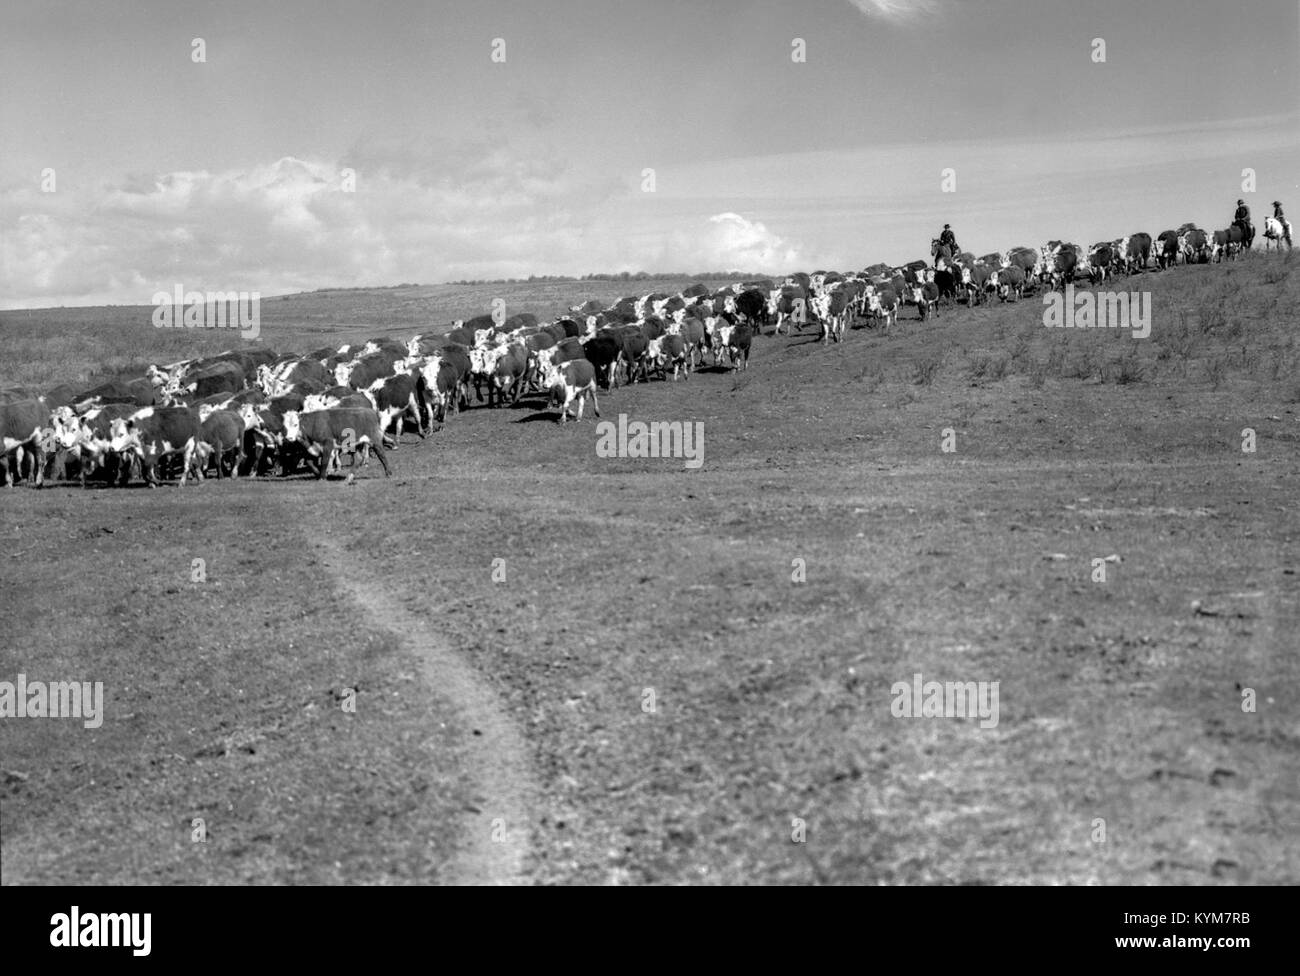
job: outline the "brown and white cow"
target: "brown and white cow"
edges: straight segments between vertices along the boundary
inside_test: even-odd
[[[567,421],[570,408],[576,400],[577,406],[576,420],[581,422],[585,399],[591,399],[594,416],[599,417],[595,371],[593,364],[584,358],[542,368],[542,382],[549,392],[547,405],[560,407],[560,414],[557,423],[563,423]]]

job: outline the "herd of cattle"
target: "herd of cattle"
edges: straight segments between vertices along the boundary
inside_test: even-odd
[[[1055,289],[1084,278],[1097,285],[1113,275],[1235,257],[1244,243],[1237,228],[1211,233],[1187,224],[1154,238],[1142,233],[1087,248],[1055,240],[1037,249],[1019,247],[978,257],[932,242],[931,261],[914,261],[897,268],[877,263],[857,273],[796,273],[779,285],[767,279],[739,283],[714,291],[699,283],[677,293],[624,298],[612,305],[588,300],[547,325],[528,313],[506,317],[502,311],[455,323],[447,333],[418,335],[405,342],[389,338],[286,356],[256,347],[147,369],[143,376],[119,378],[84,390],[65,385],[51,390],[0,388],[0,429],[5,486],[24,480],[38,488],[48,476],[126,484],[136,474],[153,488],[161,477],[194,478],[293,473],[304,468],[321,478],[337,468],[343,452],[365,461],[372,452],[388,475],[387,449],[395,450],[408,424],[421,438],[474,401],[494,406],[532,392],[545,394],[562,424],[574,411],[580,421],[588,399],[598,417],[597,391],[643,380],[686,377],[707,361],[720,368],[747,368],[752,340],[770,326],[776,335],[816,325],[821,342],[840,341],[859,317],[887,331],[905,305],[925,319],[947,305],[1017,300],[1034,289]]]

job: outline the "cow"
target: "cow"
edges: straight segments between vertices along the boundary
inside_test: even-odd
[[[295,389],[304,381],[309,381],[327,386],[333,384],[335,380],[334,372],[328,369],[317,359],[309,357],[291,359],[277,364],[258,366],[256,381],[257,386],[267,397],[275,397]]]
[[[0,464],[4,467],[6,488],[12,487],[13,482],[8,463],[9,454],[14,454],[20,478],[22,452],[29,451],[33,456],[34,464],[32,472],[28,477],[28,482],[38,489],[43,485],[46,449],[53,446],[51,442],[51,419],[49,407],[43,399],[33,398],[0,404]]]
[[[948,272],[936,272],[932,269],[925,282],[913,286],[911,293],[911,299],[916,306],[920,321],[926,321],[931,312],[935,313],[935,318],[939,318],[939,302],[940,296],[939,285],[934,281],[938,273],[948,274]]]
[[[801,332],[807,317],[808,294],[805,288],[795,283],[789,283],[774,291],[769,311],[776,319],[775,334],[781,334],[782,326],[786,327],[786,335],[790,335],[790,323],[793,323],[796,329]]]
[[[1210,248],[1212,259],[1221,263],[1225,256],[1230,259],[1235,260],[1245,241],[1245,237],[1240,227],[1234,224],[1225,230],[1215,231],[1212,236]]]
[[[238,412],[230,410],[216,410],[200,423],[200,441],[195,454],[199,458],[198,471],[201,478],[209,455],[214,460],[218,481],[224,477],[224,464],[227,454],[233,455],[231,477],[238,478],[240,466],[243,462],[246,424]]]
[[[107,381],[74,396],[72,406],[80,414],[91,408],[109,403],[127,403],[134,404],[138,407],[151,406],[161,402],[162,396],[149,380],[141,378],[137,379]]]
[[[110,449],[125,459],[135,458],[140,463],[142,474],[149,487],[154,489],[158,485],[157,469],[159,462],[173,454],[182,454],[181,474],[179,486],[183,488],[192,465],[196,447],[201,439],[201,426],[197,410],[186,407],[149,407],[136,411],[126,418],[113,421],[110,427]],[[129,475],[128,470],[124,475],[124,482]]]
[[[511,397],[511,404],[516,403],[521,395],[526,377],[531,368],[529,351],[521,341],[488,351],[478,350],[470,352],[477,372],[480,368],[487,379],[489,407],[499,405],[508,392]]]
[[[599,384],[608,389],[613,385],[614,373],[622,347],[617,337],[607,330],[603,330],[596,333],[583,343],[583,355],[592,363]]]
[[[686,366],[685,373],[689,378],[689,369],[687,344],[680,334],[669,334],[649,341],[646,356],[647,363],[655,368],[661,377],[665,379],[668,365],[672,365],[674,382],[678,379],[679,372]]]
[[[1210,238],[1204,230],[1192,226],[1180,231],[1179,243],[1182,250],[1185,263],[1206,263],[1210,258]]]
[[[740,367],[746,371],[755,329],[747,322],[737,322],[718,329],[715,338],[715,363],[719,360],[720,356],[725,354],[732,371]]]
[[[342,363],[335,367],[334,378],[338,385],[351,387],[360,390],[366,389],[378,380],[394,375],[399,370],[398,363],[405,361],[405,357],[390,350],[378,350],[346,363]]]
[[[302,412],[329,409],[336,407],[352,407],[370,409],[375,409],[375,401],[372,394],[367,391],[357,391],[347,387],[335,387],[321,393],[308,395],[302,398],[300,404],[295,408]]]
[[[598,401],[596,395],[595,369],[586,358],[544,367],[541,379],[548,391],[548,406],[560,406],[560,414],[556,422],[562,424],[567,421],[571,405],[576,401],[577,405],[576,421],[581,421],[585,400],[591,399],[594,415],[599,417]]]
[[[1166,270],[1176,264],[1179,251],[1178,234],[1175,230],[1167,230],[1162,232],[1157,236],[1155,244],[1155,256],[1157,269]]]
[[[825,345],[832,337],[837,343],[843,340],[849,309],[849,293],[841,286],[824,292],[813,299],[813,306],[821,325],[819,339]]]
[[[634,325],[624,325],[615,330],[615,336],[620,345],[620,361],[626,369],[626,381],[630,384],[635,383],[638,370],[645,379],[645,355],[648,349],[648,341],[639,328]]]
[[[440,423],[446,420],[449,406],[452,413],[458,413],[462,407],[468,405],[467,373],[462,374],[456,365],[435,354],[420,367],[418,389],[427,412]]]
[[[236,393],[247,387],[244,369],[239,363],[227,360],[220,360],[207,363],[196,364],[195,368],[186,371],[179,377],[175,377],[162,388],[162,394],[165,402],[174,402],[183,397],[203,398],[218,393]]]
[[[955,303],[960,282],[960,276],[951,268],[939,268],[932,272],[931,279],[937,290],[939,300],[946,302],[950,305]]]
[[[990,276],[990,282],[994,287],[1001,301],[1009,301],[1014,293],[1015,300],[1020,300],[1023,296],[1026,278],[1023,269],[1015,265],[1009,265],[999,269]]]
[[[761,327],[767,323],[767,301],[763,291],[756,288],[748,288],[736,296],[734,304],[736,313],[742,317],[757,331],[761,331]]]
[[[80,416],[61,413],[64,408],[57,408],[52,414],[57,446],[78,460],[80,485],[85,488],[87,476],[103,467],[112,479],[117,473],[118,456],[111,449],[111,428],[114,421],[127,418],[141,408],[133,404],[114,403],[93,407]]]
[[[703,365],[705,352],[709,349],[709,337],[706,327],[705,320],[695,316],[687,316],[683,321],[680,333],[687,347],[687,365],[688,371],[694,370],[699,365]]]
[[[869,312],[883,323],[884,331],[888,331],[890,325],[896,320],[898,309],[900,304],[899,293],[892,285],[888,285],[872,292],[869,298]]]
[[[1090,281],[1094,284],[1104,283],[1114,264],[1115,249],[1110,243],[1100,242],[1090,247],[1087,258],[1087,263],[1090,269]]]
[[[391,424],[394,428],[392,449],[396,452],[404,427],[404,423],[408,415],[414,420],[417,433],[422,440],[427,435],[422,417],[416,379],[410,373],[404,372],[374,382],[364,392],[379,415],[381,431],[386,431]]]
[[[969,306],[979,305],[987,288],[988,281],[993,269],[981,262],[969,267],[963,266],[961,270],[961,284]]]
[[[291,410],[284,415],[284,439],[302,444],[310,457],[318,459],[317,478],[322,479],[336,466],[340,453],[355,453],[367,446],[380,462],[386,478],[392,475],[384,447],[379,415],[376,411],[358,408],[333,408],[325,410],[300,413]]]
[[[1132,274],[1135,269],[1145,270],[1148,262],[1152,247],[1152,240],[1149,234],[1143,233],[1135,233],[1124,239],[1123,245],[1120,250],[1126,272]]]

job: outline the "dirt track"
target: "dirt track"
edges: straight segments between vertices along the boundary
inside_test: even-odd
[[[1240,268],[1190,268],[1137,280],[1157,291],[1152,341],[1042,329],[1035,302],[902,322],[890,336],[857,329],[839,349],[798,338],[758,340],[748,375],[707,371],[679,384],[655,382],[600,397],[603,416],[705,422],[705,464],[597,457],[593,423],[559,427],[533,405],[463,414],[423,444],[407,437],[387,481],[372,464],[353,482],[206,483],[197,489],[13,491],[0,500],[6,548],[3,670],[103,677],[111,708],[99,733],[50,722],[6,726],[3,795],[5,880],[427,882],[524,879],[537,883],[1289,883],[1300,877],[1298,667],[1291,637],[1299,592],[1296,348],[1289,317],[1300,281],[1255,260]],[[890,686],[919,672],[943,680],[999,680],[1002,712],[998,726],[891,716]],[[1120,384],[1109,364],[1136,355],[1145,376]],[[206,849],[190,844],[190,819],[203,813],[212,827]],[[344,687],[360,688],[356,715],[342,714],[336,700]],[[1223,300],[1229,315],[1198,328],[1197,314]],[[208,583],[188,582],[193,556],[208,558]],[[1104,584],[1092,580],[1092,559],[1113,555]],[[497,816],[507,824],[504,845],[482,835]],[[1242,428],[1258,432],[1257,452],[1241,452]],[[931,381],[916,375],[926,358],[938,359]],[[793,559],[805,560],[806,582],[791,580]],[[791,841],[795,818],[807,825],[806,843]],[[939,449],[951,426],[958,450]]]

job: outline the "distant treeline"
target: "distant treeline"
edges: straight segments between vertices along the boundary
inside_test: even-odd
[[[531,275],[526,278],[467,279],[451,281],[446,283],[459,286],[594,281],[608,281],[705,280],[745,281],[771,277],[767,274],[733,271],[681,272],[665,272],[653,273],[645,272],[593,273],[580,276],[554,275]],[[392,290],[425,287],[421,283],[405,283],[383,286],[323,287],[306,294]]]
[[[642,271],[634,272],[623,271],[618,273],[592,273],[580,276],[554,275],[532,275],[526,278],[467,279],[448,282],[456,285],[508,284],[591,281],[625,281],[725,279],[745,280],[766,277],[765,275],[733,271],[716,271],[691,273],[679,272],[668,272],[650,273]]]

